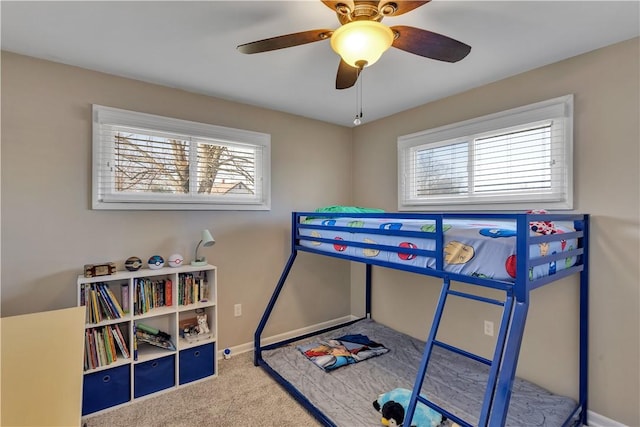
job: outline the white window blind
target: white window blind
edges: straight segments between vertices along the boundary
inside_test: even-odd
[[[538,207],[558,209],[572,209],[572,131],[573,104],[572,95],[448,126],[398,138],[399,210],[438,209],[527,209]]]
[[[270,198],[269,183],[269,157],[270,139],[269,135],[162,117],[99,106],[94,106],[94,163],[93,206],[97,209],[269,209]]]
[[[479,194],[501,194],[525,191],[537,192],[535,191],[547,192],[552,190],[551,182],[552,162],[550,137],[551,131],[551,123],[531,129],[522,129],[493,136],[475,139],[473,144],[474,150],[474,172],[473,192]]]

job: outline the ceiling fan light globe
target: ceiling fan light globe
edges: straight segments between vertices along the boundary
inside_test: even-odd
[[[342,26],[333,32],[330,42],[333,49],[346,63],[355,68],[361,68],[362,62],[369,66],[376,62],[381,56],[391,45],[394,39],[393,31],[388,27],[376,21],[353,21]]]

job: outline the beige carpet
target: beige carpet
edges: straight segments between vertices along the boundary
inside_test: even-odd
[[[218,377],[168,392],[98,415],[86,417],[83,421],[89,427],[153,427],[234,426],[313,427],[321,425],[277,383],[261,369],[253,365],[253,352],[235,355],[230,360],[220,360]]]

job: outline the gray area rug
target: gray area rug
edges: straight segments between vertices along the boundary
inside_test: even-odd
[[[180,388],[97,415],[84,417],[83,421],[87,427],[149,427],[236,426],[313,427],[321,425],[277,383],[261,369],[253,365],[253,352],[235,355],[230,360],[220,360],[218,377]]]
[[[347,326],[293,342],[288,345],[269,350],[263,351],[263,358],[270,366],[306,396],[308,400],[340,427],[380,427],[380,419],[373,409],[371,402],[380,394],[399,387],[412,389],[423,357],[424,342],[369,319],[364,319]],[[488,366],[435,346],[432,352],[426,379],[420,392],[434,403],[446,409],[475,426],[482,407],[489,370]],[[507,427],[560,427],[575,409],[576,403],[573,399],[553,394],[530,382],[516,378],[512,386],[512,396],[506,421]],[[311,362],[298,350],[298,346],[353,334],[362,334],[374,341],[385,345],[389,352],[327,373]]]

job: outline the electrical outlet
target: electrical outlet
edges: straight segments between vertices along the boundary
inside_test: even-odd
[[[235,304],[234,307],[234,316],[237,317],[241,316],[242,314],[242,308],[241,304]]]
[[[494,336],[494,322],[486,320],[484,322],[484,334],[490,336]]]

